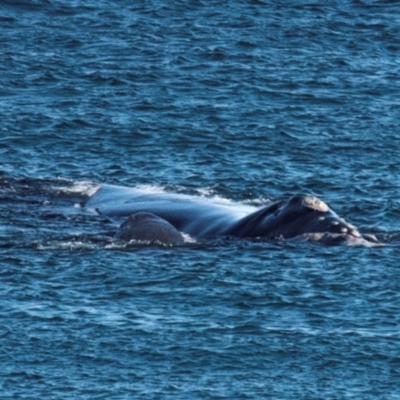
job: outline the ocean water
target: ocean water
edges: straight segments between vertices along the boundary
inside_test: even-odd
[[[57,0],[4,0],[0,5],[0,383],[1,399],[400,399],[400,190],[399,169],[400,147],[400,9],[397,1],[359,0],[319,2],[304,0],[165,1]],[[246,240],[210,239],[189,243],[181,247],[121,245],[109,238],[119,222],[88,211],[81,205],[103,183],[157,192],[182,193],[245,205],[263,205],[301,193],[318,196],[361,231],[375,234],[384,247],[326,246],[304,242],[257,242]]]

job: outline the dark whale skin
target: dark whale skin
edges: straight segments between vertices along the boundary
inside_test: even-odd
[[[127,241],[131,241],[157,243],[167,245],[180,245],[184,243],[184,239],[181,233],[166,220],[150,213],[144,212],[139,212],[129,216],[127,220],[120,226],[115,235],[116,238]]]

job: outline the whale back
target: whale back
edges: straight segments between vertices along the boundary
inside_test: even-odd
[[[256,207],[239,204],[227,201],[220,201],[208,198],[180,194],[160,193],[150,193],[142,190],[109,185],[104,185],[86,202],[85,207],[93,209],[102,215],[121,217],[127,217],[132,214],[140,212],[151,213],[167,221],[180,231],[197,236],[221,236],[235,223],[247,215],[257,210]]]

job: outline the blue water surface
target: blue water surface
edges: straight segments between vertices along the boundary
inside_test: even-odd
[[[7,0],[0,3],[0,363],[0,398],[10,399],[400,399],[400,284],[399,251],[400,184],[399,177],[400,9],[397,1],[353,0],[322,2],[303,0],[166,1],[56,0]],[[384,247],[325,246],[304,242],[261,242],[223,239],[198,241],[176,249],[162,246],[117,246],[106,234],[116,228],[114,220],[89,214],[80,205],[102,183],[204,197],[260,206],[301,193],[316,195],[363,231],[375,234]]]

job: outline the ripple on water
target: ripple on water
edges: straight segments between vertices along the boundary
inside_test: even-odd
[[[51,2],[25,1],[3,2],[0,23],[2,50],[0,97],[2,116],[0,124],[0,317],[2,395],[9,398],[178,398],[185,399],[246,398],[332,398],[396,399],[400,372],[398,352],[399,300],[398,252],[399,232],[398,138],[399,12],[395,2],[334,2],[324,5],[301,1],[205,2],[120,2],[118,8],[103,0],[83,3],[60,0]],[[96,187],[93,182],[202,196],[259,206],[300,193],[317,196],[353,224],[378,235],[387,245],[380,248],[325,247],[304,243],[269,243],[222,240],[195,243],[179,248],[120,245],[107,238],[117,225],[117,221],[86,213],[80,206]]]

